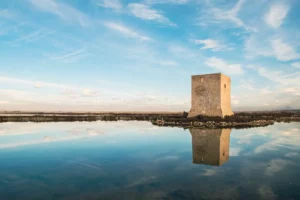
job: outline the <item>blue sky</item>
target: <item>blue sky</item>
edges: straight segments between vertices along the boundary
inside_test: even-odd
[[[232,78],[232,105],[235,110],[294,108],[300,108],[300,18],[299,14],[300,2],[295,0],[275,1],[253,0],[142,0],[138,1],[112,0],[59,0],[34,0],[12,1],[0,1],[0,110],[95,111],[188,111],[190,106],[190,75],[222,72]]]

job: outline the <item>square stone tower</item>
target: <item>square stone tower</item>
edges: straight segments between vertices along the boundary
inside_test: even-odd
[[[214,116],[218,116],[223,117],[227,115],[233,115],[231,107],[231,82],[230,77],[224,75],[220,73],[215,74],[197,75],[192,76],[192,98],[191,100],[192,106],[190,111],[188,117],[193,117],[199,115]]]

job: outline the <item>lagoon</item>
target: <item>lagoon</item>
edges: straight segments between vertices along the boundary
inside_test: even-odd
[[[300,199],[300,184],[298,180],[300,163],[300,123],[276,123],[272,126],[247,129],[189,129],[153,126],[150,122],[124,121],[111,122],[97,121],[93,122],[79,122],[21,123],[9,122],[0,124],[0,199],[170,199]]]

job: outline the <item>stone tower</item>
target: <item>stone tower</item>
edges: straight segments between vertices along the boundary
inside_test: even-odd
[[[192,106],[189,113],[188,117],[193,117],[199,115],[214,116],[218,116],[223,117],[227,115],[233,115],[231,107],[231,82],[230,77],[224,75],[220,73],[215,74],[197,75],[192,76],[192,97],[191,102]]]
[[[231,129],[208,129],[190,128],[189,130],[191,134],[192,138],[193,161],[194,164],[204,164],[216,166],[219,166],[223,164],[228,161],[229,157],[230,137]]]

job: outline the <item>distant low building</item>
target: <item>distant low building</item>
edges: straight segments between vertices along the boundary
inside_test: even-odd
[[[227,115],[233,115],[231,104],[231,81],[230,77],[220,73],[215,74],[197,75],[192,76],[192,97],[191,101],[192,105],[188,117],[193,117],[199,115],[214,116],[218,116],[223,117]]]

